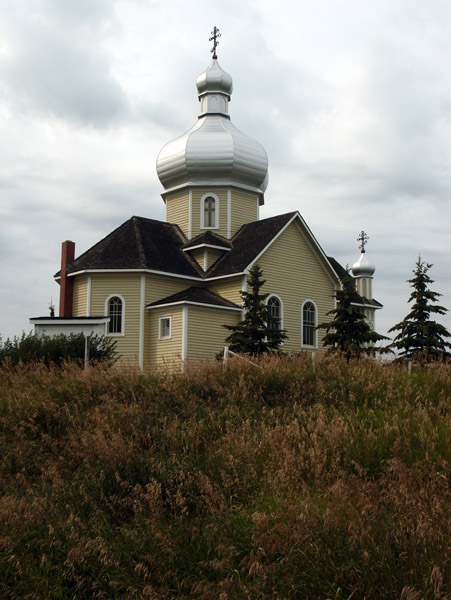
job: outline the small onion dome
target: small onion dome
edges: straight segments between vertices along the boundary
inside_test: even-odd
[[[372,277],[375,271],[375,266],[367,260],[366,255],[364,251],[362,251],[360,257],[358,261],[354,263],[351,270],[354,277]]]
[[[205,72],[198,76],[196,83],[199,95],[209,92],[214,92],[225,93],[230,97],[233,87],[232,77],[221,68],[217,60],[213,59],[211,63]]]
[[[266,190],[268,179],[268,161],[266,153],[262,145],[241,132],[232,124],[228,111],[228,105],[232,88],[232,78],[219,65],[216,59],[213,59],[207,70],[197,78],[197,85],[201,110],[197,123],[186,133],[165,145],[160,152],[157,161],[157,174],[166,191],[174,190],[188,185],[205,186],[215,185],[228,186],[232,185],[261,194]]]

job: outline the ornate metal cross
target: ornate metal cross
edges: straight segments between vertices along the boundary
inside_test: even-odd
[[[357,239],[360,243],[359,247],[361,250],[361,252],[365,252],[365,250],[364,248],[369,238],[369,236],[362,230]]]
[[[212,32],[211,31],[212,37],[209,38],[209,41],[213,41],[213,48],[210,50],[213,54],[213,59],[217,59],[216,50],[217,47],[219,43],[218,38],[221,37],[221,34],[216,26],[214,26],[214,28]]]

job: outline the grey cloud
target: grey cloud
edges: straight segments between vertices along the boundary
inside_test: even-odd
[[[16,17],[6,34],[11,49],[2,59],[0,63],[4,94],[12,110],[18,110],[45,115],[52,115],[87,125],[102,127],[120,121],[126,116],[129,109],[126,95],[117,81],[111,75],[109,62],[106,55],[96,43],[96,32],[92,31],[87,35],[73,30],[69,36],[65,27],[60,26],[56,19],[43,20],[21,15]]]

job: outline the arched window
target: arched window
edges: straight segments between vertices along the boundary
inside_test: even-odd
[[[117,296],[112,296],[108,301],[107,309],[107,313],[110,318],[108,325],[108,334],[119,334],[123,332],[123,302],[121,298]]]
[[[268,329],[282,329],[282,304],[280,299],[277,296],[273,295],[268,298],[267,303],[268,311],[272,318],[268,325]]]
[[[316,346],[315,332],[316,310],[314,303],[310,301],[306,301],[303,306],[302,311],[302,345],[309,346]]]
[[[219,201],[215,195],[211,194],[206,194],[201,200],[201,228],[218,228],[218,223]]]

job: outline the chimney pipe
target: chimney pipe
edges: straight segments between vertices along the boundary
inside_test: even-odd
[[[60,290],[60,296],[59,317],[72,317],[73,307],[73,278],[69,278],[67,272],[67,267],[74,262],[75,256],[75,243],[67,240],[62,243],[61,267]]]

